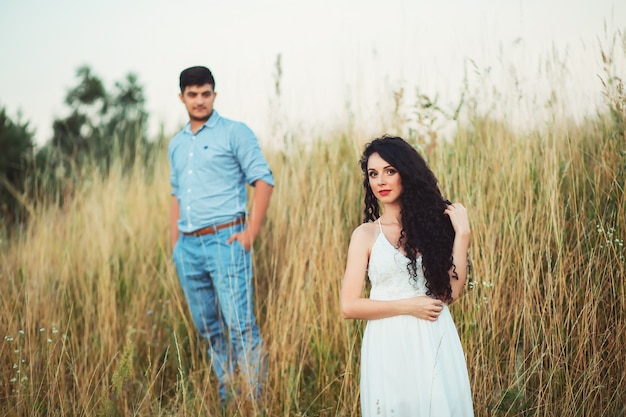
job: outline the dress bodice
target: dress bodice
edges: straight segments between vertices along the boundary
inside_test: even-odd
[[[387,300],[408,298],[426,294],[427,290],[425,283],[425,278],[422,269],[421,256],[417,260],[417,268],[418,272],[416,280],[411,276],[407,268],[410,260],[389,242],[381,230],[378,235],[371,250],[368,268],[368,274],[372,287],[370,293],[370,299]]]

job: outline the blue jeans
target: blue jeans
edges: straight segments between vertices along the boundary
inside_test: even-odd
[[[262,343],[254,312],[253,299],[251,254],[237,241],[227,245],[226,240],[234,233],[242,231],[245,225],[238,225],[217,231],[217,233],[200,236],[186,236],[181,233],[174,249],[173,255],[182,289],[185,295],[194,324],[202,337],[208,341],[208,353],[219,382],[219,393],[222,400],[226,399],[234,370],[238,367],[241,374],[248,382],[254,396],[259,395],[262,376]]]

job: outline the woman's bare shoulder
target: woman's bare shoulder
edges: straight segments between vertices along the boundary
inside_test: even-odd
[[[365,262],[366,264],[372,248],[376,240],[377,232],[376,224],[372,222],[368,222],[362,224],[355,228],[350,239],[349,252],[349,256],[365,256]]]
[[[355,228],[352,234],[352,239],[369,239],[373,240],[376,236],[378,230],[375,222],[367,222],[362,224]]]

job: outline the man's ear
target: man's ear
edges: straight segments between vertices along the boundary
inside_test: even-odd
[[[178,94],[179,98],[182,103],[184,103],[184,99],[183,94],[182,92]]]

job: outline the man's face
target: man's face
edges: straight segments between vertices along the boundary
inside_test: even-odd
[[[188,112],[190,119],[196,121],[207,121],[213,110],[213,106],[216,95],[211,84],[201,85],[187,86],[182,93],[179,94],[181,102],[184,103]]]

